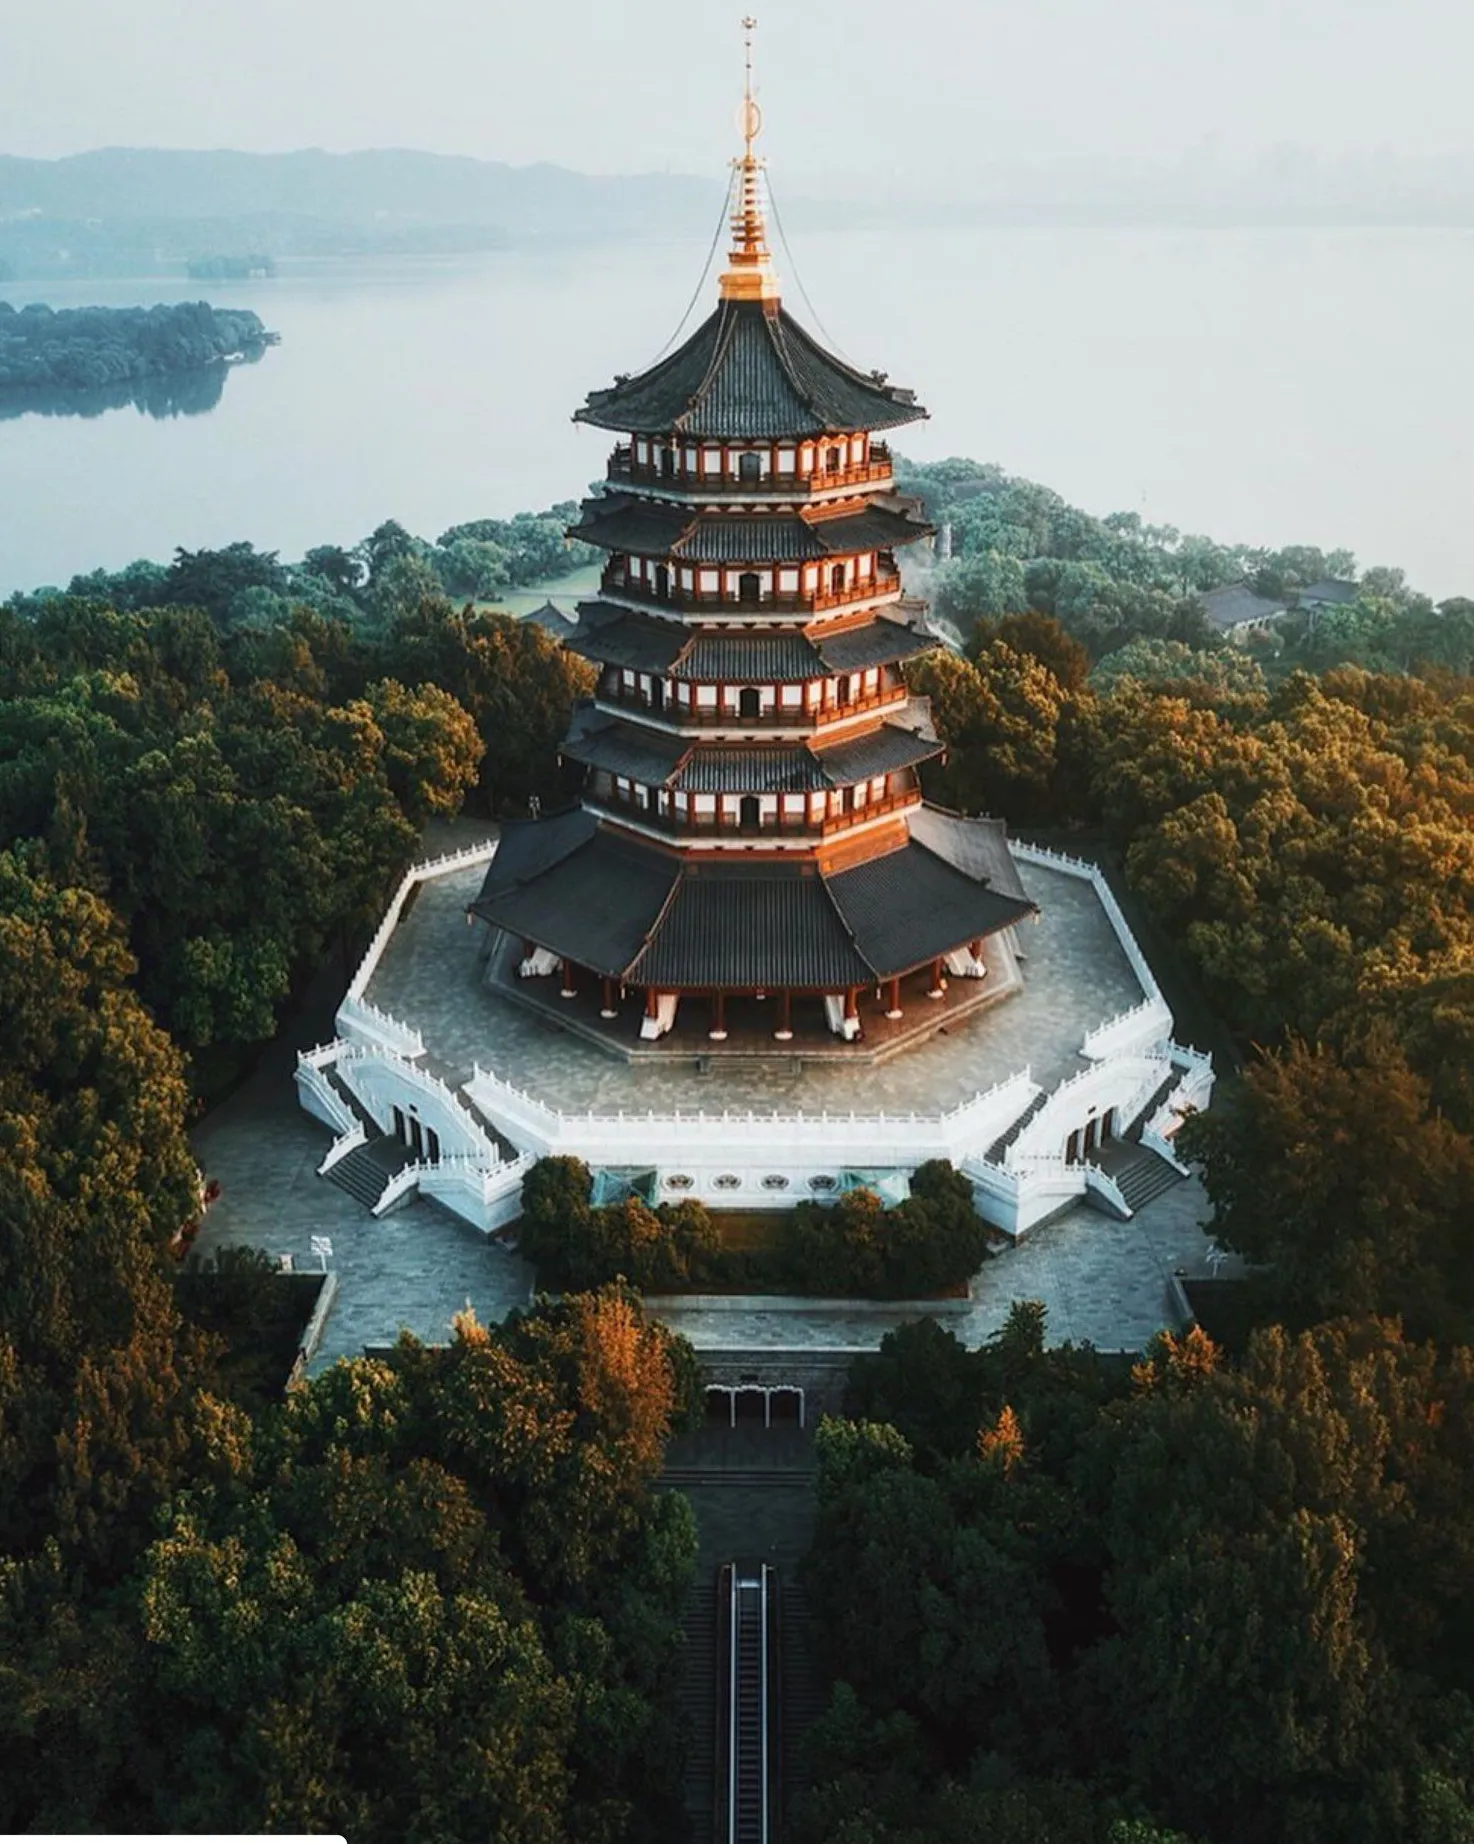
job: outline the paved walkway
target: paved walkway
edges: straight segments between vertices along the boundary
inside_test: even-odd
[[[346,981],[333,974],[318,1001],[266,1055],[252,1078],[199,1124],[191,1139],[203,1171],[221,1181],[222,1195],[205,1219],[196,1247],[202,1254],[222,1245],[242,1244],[292,1256],[297,1267],[314,1270],[319,1264],[310,1252],[312,1235],[329,1236],[340,1286],[313,1369],[318,1370],[340,1357],[361,1355],[365,1345],[391,1344],[404,1326],[428,1343],[446,1340],[452,1316],[470,1302],[483,1322],[496,1322],[530,1297],[531,1268],[434,1203],[418,1199],[380,1220],[315,1170],[332,1142],[327,1128],[299,1108],[293,1078],[296,1050],[331,1035],[331,1011]]]
[[[1208,1241],[1201,1227],[1210,1207],[1200,1182],[1188,1178],[1123,1222],[1082,1206],[1071,1209],[986,1265],[974,1280],[972,1309],[938,1316],[946,1327],[970,1347],[982,1343],[1001,1327],[1014,1301],[1039,1299],[1046,1307],[1050,1343],[1089,1342],[1103,1349],[1140,1350],[1157,1331],[1181,1324],[1169,1291],[1170,1277],[1179,1267],[1191,1275],[1208,1275]],[[776,1314],[739,1310],[662,1312],[662,1317],[700,1349],[873,1349],[895,1325],[924,1316],[916,1312],[892,1312],[879,1305],[861,1312],[845,1309]]]

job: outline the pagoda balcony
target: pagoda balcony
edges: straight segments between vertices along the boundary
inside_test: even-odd
[[[919,806],[923,797],[918,784],[907,789],[876,798],[853,810],[816,820],[807,815],[772,814],[762,822],[744,824],[731,816],[664,813],[613,792],[584,791],[581,802],[588,811],[618,822],[626,821],[674,840],[719,838],[755,842],[766,840],[825,840],[880,817]]]
[[[871,695],[807,708],[771,706],[754,713],[708,707],[688,707],[665,697],[658,702],[649,697],[600,682],[594,694],[598,705],[612,714],[628,714],[652,720],[673,731],[725,731],[744,736],[775,730],[817,731],[867,713],[906,706],[910,695],[904,683],[887,686]]]
[[[806,497],[844,489],[871,488],[888,484],[893,478],[892,456],[885,442],[871,442],[869,461],[836,469],[813,468],[808,473],[769,471],[746,479],[726,471],[717,473],[698,467],[690,470],[683,465],[660,465],[636,461],[632,445],[616,446],[608,465],[608,478],[611,484],[665,489],[710,501]]]
[[[805,617],[900,595],[902,585],[900,573],[885,571],[853,582],[838,592],[817,591],[809,593],[732,595],[724,592],[674,588],[663,595],[654,584],[630,575],[620,564],[610,564],[600,578],[600,595],[636,605],[679,613],[690,610],[717,617],[792,615]]]

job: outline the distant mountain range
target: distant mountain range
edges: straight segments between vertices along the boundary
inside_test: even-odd
[[[404,254],[452,254],[540,244],[651,238],[707,242],[721,207],[721,181],[667,174],[601,178],[546,164],[527,166],[402,150],[334,154],[313,150],[282,154],[105,149],[50,161],[0,156],[0,280],[61,276],[246,274],[264,261]],[[999,165],[974,175],[944,173],[922,188],[895,174],[866,182],[829,173],[784,193],[784,214],[798,230],[916,228],[923,225],[1474,226],[1474,158],[1406,158],[1392,153],[1324,158],[1288,145],[1250,161],[1222,163],[1201,151],[1167,163],[1099,159]]]
[[[336,155],[315,150],[283,154],[105,149],[47,162],[0,155],[0,276],[185,272],[188,262],[261,253],[276,258],[405,253],[452,253],[542,242],[710,234],[723,191],[712,181],[669,175],[596,177],[545,164],[526,167],[395,149]]]

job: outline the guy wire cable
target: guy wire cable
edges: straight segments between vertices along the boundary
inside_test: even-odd
[[[857,371],[861,368],[849,357],[844,348],[827,329],[809,296],[797,263],[787,239],[770,176],[764,171],[764,179],[768,202],[788,266],[798,287],[801,296],[818,331],[824,339],[852,369]]]
[[[644,369],[648,370],[658,363],[674,345],[685,328],[704,289],[721,236],[728,220],[736,177],[735,164],[729,172],[728,183],[720,216],[698,283],[674,332]]]

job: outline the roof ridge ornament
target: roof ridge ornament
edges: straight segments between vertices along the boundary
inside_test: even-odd
[[[753,150],[762,127],[762,112],[753,90],[752,43],[757,20],[751,15],[743,17],[745,65],[744,94],[737,121],[744,141],[744,153],[732,162],[738,176],[737,200],[731,222],[733,242],[729,255],[729,266],[720,279],[720,298],[725,301],[754,301],[777,304],[781,290],[767,249],[761,178],[764,162]]]

